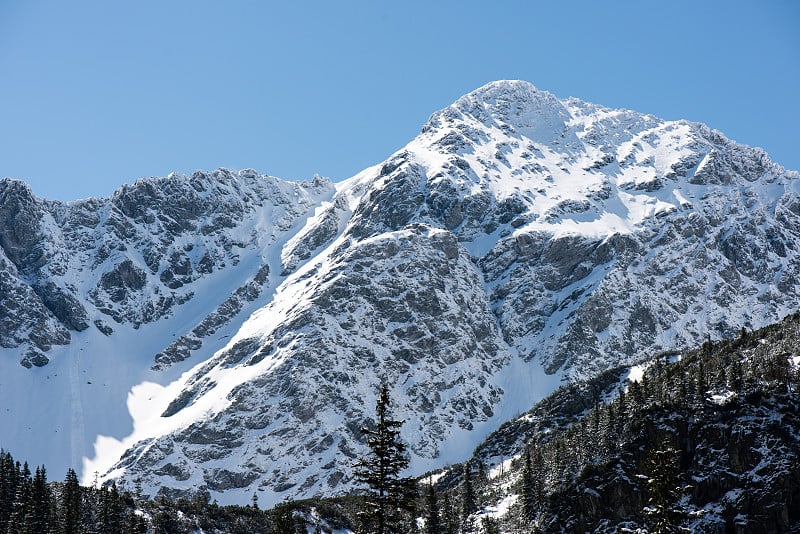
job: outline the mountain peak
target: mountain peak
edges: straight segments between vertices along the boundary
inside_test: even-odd
[[[529,82],[518,80],[501,80],[489,83],[461,97],[451,106],[432,115],[423,131],[451,126],[459,122],[468,121],[476,121],[484,126],[505,129],[511,128],[531,140],[542,143],[549,143],[566,128],[566,123],[573,117],[562,102],[553,94],[539,89]]]
[[[480,96],[485,99],[498,98],[506,96],[519,96],[538,93],[547,93],[546,91],[542,91],[530,82],[522,80],[497,80],[487,83],[464,96],[476,95],[474,96]]]
[[[33,200],[35,196],[30,186],[25,182],[18,179],[5,177],[5,178],[0,179],[0,194],[10,194],[21,195]]]

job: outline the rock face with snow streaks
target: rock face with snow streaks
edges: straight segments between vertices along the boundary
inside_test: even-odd
[[[191,177],[175,175],[166,178],[142,180],[118,190],[110,199],[89,199],[68,203],[40,201],[25,184],[12,180],[0,180],[0,238],[3,287],[3,307],[9,311],[2,315],[4,347],[41,351],[70,342],[70,331],[83,331],[92,323],[105,334],[113,332],[114,324],[131,324],[136,328],[171,315],[194,296],[194,282],[239,264],[242,249],[268,246],[274,236],[286,231],[333,188],[329,182],[293,184],[248,171],[234,173],[221,169],[212,173],[195,172]],[[261,236],[253,220],[266,204],[277,215],[271,223],[271,236]],[[17,305],[26,315],[22,316],[11,312]]]
[[[110,476],[176,495],[205,487],[223,502],[246,502],[258,490],[262,503],[351,490],[351,460],[365,450],[359,428],[371,415],[378,383],[388,382],[417,473],[466,458],[485,435],[547,394],[563,379],[588,377],[659,351],[678,349],[776,321],[800,304],[800,203],[797,174],[772,163],[761,150],[740,146],[702,124],[658,118],[554,96],[523,81],[491,82],[431,116],[419,136],[387,160],[334,187],[322,180],[294,185],[246,172],[141,181],[106,200],[83,201],[70,205],[41,202],[20,191],[7,209],[25,211],[38,233],[3,232],[3,284],[32,301],[11,345],[46,353],[47,345],[69,343],[70,331],[102,324],[113,340],[114,329],[149,324],[192,308],[174,339],[165,339],[154,362],[156,372],[192,358],[205,338],[235,319],[242,325],[220,348],[149,400],[149,412],[159,415],[127,436],[117,435],[119,447],[94,459]],[[198,280],[240,272],[232,290],[197,312]],[[63,252],[67,234],[76,251]],[[36,342],[46,330],[49,343]],[[243,309],[256,309],[245,321]]]

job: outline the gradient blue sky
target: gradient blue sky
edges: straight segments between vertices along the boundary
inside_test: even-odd
[[[0,0],[0,177],[15,177],[30,183],[36,195],[61,200],[108,195],[122,184],[141,177],[221,167],[254,169],[288,179],[309,179],[315,172],[339,180],[383,160],[415,136],[429,115],[470,91],[494,79],[524,79],[561,97],[571,96],[613,107],[624,107],[670,119],[685,118],[706,123],[739,142],[765,148],[777,163],[800,170],[800,3],[793,0],[725,1],[468,1],[269,1],[139,0],[135,2]]]

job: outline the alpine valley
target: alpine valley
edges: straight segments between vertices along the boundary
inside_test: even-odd
[[[140,180],[109,197],[65,203],[38,199],[22,181],[0,180],[0,446],[57,474],[75,466],[85,483],[96,477],[175,498],[203,489],[221,503],[247,503],[255,492],[262,506],[304,497],[342,495],[354,490],[352,464],[367,448],[359,428],[372,418],[380,384],[388,384],[415,475],[467,460],[487,437],[563,385],[591,379],[664,353],[673,354],[771,324],[800,309],[800,175],[773,163],[762,150],[739,145],[701,123],[674,121],[555,96],[522,81],[497,81],[480,88],[431,116],[419,135],[388,159],[338,184],[321,177],[294,183],[249,170],[201,172]]]

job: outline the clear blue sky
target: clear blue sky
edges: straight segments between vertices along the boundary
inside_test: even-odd
[[[539,1],[350,1],[138,0],[134,2],[0,0],[0,175],[26,180],[40,197],[65,200],[106,195],[136,178],[202,169],[250,167],[286,179],[308,179],[316,172],[339,181],[386,158],[416,135],[429,114],[483,84],[494,79],[524,79],[561,97],[573,96],[612,107],[624,107],[670,119],[685,118],[707,123],[736,141],[765,148],[777,163],[800,170],[800,2],[792,0]]]

